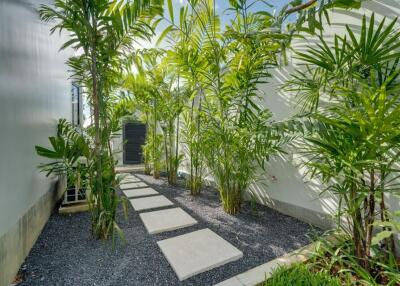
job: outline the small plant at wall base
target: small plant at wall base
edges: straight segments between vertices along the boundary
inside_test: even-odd
[[[385,200],[388,195],[398,193],[399,189],[395,181],[400,171],[394,166],[399,162],[400,150],[400,99],[399,95],[400,83],[399,78],[400,70],[398,66],[400,54],[399,32],[394,28],[397,20],[387,23],[383,19],[376,28],[374,14],[368,23],[364,15],[361,25],[361,34],[356,36],[350,27],[346,26],[347,36],[335,36],[333,46],[329,46],[322,37],[318,47],[310,47],[307,53],[298,53],[298,58],[307,66],[305,70],[297,73],[287,85],[288,89],[299,93],[305,110],[309,112],[305,139],[301,148],[306,160],[305,165],[309,168],[311,176],[319,176],[339,199],[338,225],[350,235],[354,244],[348,248],[360,267],[367,273],[373,273],[377,264],[376,260],[381,258],[380,264],[390,263],[391,257],[395,252],[392,234],[385,238],[385,247],[383,251],[374,247],[372,243],[377,216],[390,232],[388,212]],[[329,99],[333,101],[326,107],[321,107],[319,101]],[[385,254],[378,258],[376,252]],[[398,272],[399,267],[394,263],[395,267]]]

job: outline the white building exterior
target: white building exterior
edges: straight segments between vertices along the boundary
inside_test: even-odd
[[[44,174],[40,173],[37,167],[44,160],[35,153],[35,145],[49,146],[48,137],[55,135],[57,119],[62,118],[71,119],[71,83],[65,64],[69,51],[58,52],[65,39],[57,34],[49,35],[50,26],[43,24],[40,20],[36,9],[39,3],[48,3],[52,1],[18,0],[0,0],[0,139],[0,286],[9,285],[38,236],[47,220],[60,193],[56,178],[46,178]]]

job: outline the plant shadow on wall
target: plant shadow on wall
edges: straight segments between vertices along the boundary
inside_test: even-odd
[[[87,185],[89,190],[88,201],[92,217],[92,233],[97,238],[106,239],[110,237],[114,238],[114,230],[123,235],[115,221],[116,208],[120,201],[116,191],[115,164],[111,149],[110,137],[119,125],[119,111],[114,108],[115,102],[112,92],[117,86],[125,61],[127,52],[133,49],[132,44],[134,40],[141,39],[148,40],[153,35],[157,17],[162,14],[162,3],[158,1],[128,2],[124,1],[90,0],[60,0],[55,2],[53,6],[41,5],[39,11],[42,21],[54,23],[51,32],[67,30],[71,38],[60,49],[71,48],[77,51],[77,55],[72,57],[67,61],[73,72],[73,80],[81,85],[87,93],[92,112],[92,123],[86,130],[86,151],[84,155],[87,161]],[[62,144],[61,137],[72,144],[75,137],[71,137],[67,134],[62,134],[53,142]],[[64,161],[71,154],[61,153],[59,158],[52,158]],[[58,148],[53,143],[53,149]]]
[[[294,139],[289,146],[285,146],[285,153],[274,157],[267,164],[267,172],[259,168],[260,178],[254,181],[246,192],[246,196],[253,201],[260,202],[264,205],[270,206],[273,208],[287,208],[284,210],[296,218],[296,212],[302,212],[302,218],[312,224],[325,228],[334,227],[335,223],[331,214],[335,214],[338,206],[337,199],[330,191],[326,190],[323,184],[319,178],[308,178],[306,169],[301,162],[301,157],[292,158],[290,154],[295,154],[299,151]],[[304,212],[304,207],[293,207],[293,204],[301,205],[300,201],[308,204],[313,211]],[[290,192],[282,193],[281,190],[291,190],[296,189],[296,193]]]
[[[356,35],[348,25],[346,35],[335,35],[333,45],[328,45],[323,37],[320,37],[318,46],[309,47],[308,52],[298,52],[297,57],[304,66],[293,75],[286,85],[286,90],[296,92],[305,113],[303,117],[303,126],[304,136],[300,152],[308,159],[305,163],[312,177],[319,177],[328,185],[327,189],[335,194],[339,199],[337,218],[338,227],[345,233],[345,239],[340,239],[339,247],[329,246],[324,248],[328,256],[320,258],[319,263],[334,273],[338,273],[345,279],[352,275],[358,276],[360,282],[376,284],[390,284],[394,285],[400,281],[400,268],[395,256],[394,227],[391,215],[386,203],[388,196],[399,195],[399,170],[396,166],[400,155],[400,97],[399,65],[400,51],[399,32],[396,27],[397,20],[388,23],[384,19],[376,26],[374,13],[369,21],[363,16],[360,34]],[[328,98],[330,102],[329,106],[321,107],[320,102],[322,97]],[[374,240],[375,230],[379,233]]]

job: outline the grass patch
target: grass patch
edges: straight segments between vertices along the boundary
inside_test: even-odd
[[[308,265],[299,263],[288,266],[279,266],[273,273],[271,277],[264,282],[263,286],[285,286],[289,285],[306,286],[314,286],[327,285],[338,286],[342,285],[340,280],[336,277],[332,277],[329,272],[325,271],[314,272]]]

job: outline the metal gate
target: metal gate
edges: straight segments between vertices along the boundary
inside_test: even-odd
[[[146,133],[146,125],[139,123],[125,123],[123,130],[123,140],[124,144],[123,153],[123,164],[139,164],[143,163],[143,154],[142,147],[145,143]]]

